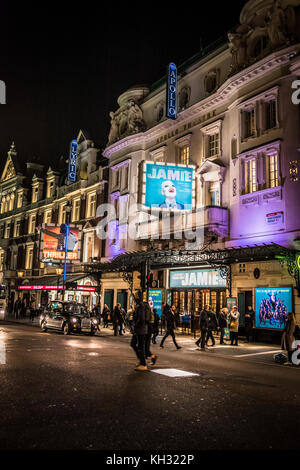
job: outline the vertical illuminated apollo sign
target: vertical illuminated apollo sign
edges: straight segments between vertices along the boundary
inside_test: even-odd
[[[167,90],[167,103],[166,112],[167,118],[174,119],[178,118],[177,117],[177,68],[175,64],[174,63],[170,63],[168,67]]]
[[[77,158],[77,151],[78,145],[76,140],[74,140],[71,142],[70,149],[69,164],[68,175],[68,180],[74,182],[75,182],[76,178]]]

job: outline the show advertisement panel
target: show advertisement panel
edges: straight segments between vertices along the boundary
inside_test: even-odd
[[[221,277],[220,271],[216,270],[181,270],[179,271],[170,271],[169,288],[185,288],[187,287],[192,288],[222,288],[226,287],[226,279]]]
[[[156,289],[158,290],[149,290],[148,295],[148,302],[152,310],[156,309],[157,313],[161,319],[162,314],[163,300],[163,290]]]
[[[256,328],[272,329],[276,329],[280,330],[284,329],[287,319],[287,314],[292,312],[292,288],[255,288],[255,324]]]
[[[60,226],[46,225],[41,229],[42,240],[41,241],[41,249],[40,258],[42,262],[45,260],[59,260],[63,261],[65,258],[65,241],[66,237],[65,235],[64,224]],[[80,251],[80,236],[81,232],[79,228],[70,226],[68,238],[67,253],[67,261],[75,261],[79,259]]]
[[[146,207],[158,209],[173,210],[183,210],[192,211],[195,204],[195,172],[193,166],[186,166],[162,164],[158,164],[147,162],[145,164],[143,183],[144,183],[144,198],[143,202]]]

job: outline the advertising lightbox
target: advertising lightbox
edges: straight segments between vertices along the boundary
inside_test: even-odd
[[[255,288],[255,324],[256,328],[272,329],[283,330],[287,320],[287,314],[292,312],[292,288]]]
[[[65,233],[61,226],[55,226],[45,225],[41,230],[42,238],[41,243],[41,247],[40,260],[47,259],[51,261],[54,260],[59,260],[63,261],[65,258]],[[80,232],[79,228],[73,228],[71,225],[70,227],[68,239],[67,254],[67,261],[74,261],[79,259],[80,246]]]
[[[159,164],[146,162],[145,167],[145,198],[144,203],[146,207],[169,210],[192,210],[194,205],[195,189],[195,183],[194,166],[185,166],[164,164],[160,163]]]
[[[159,316],[161,319],[162,314],[163,300],[163,290],[159,289],[156,290],[152,289],[154,290],[149,290],[148,295],[148,302],[150,306],[151,310],[156,309]]]

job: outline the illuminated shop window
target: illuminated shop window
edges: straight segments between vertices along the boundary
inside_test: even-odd
[[[245,192],[248,193],[252,193],[257,191],[257,169],[256,160],[250,160],[246,162],[245,163]]]
[[[273,188],[278,186],[279,185],[278,168],[278,156],[277,154],[269,157],[268,172],[268,187]]]
[[[180,149],[180,164],[185,165],[189,165],[190,163],[190,146],[185,146],[181,148]]]

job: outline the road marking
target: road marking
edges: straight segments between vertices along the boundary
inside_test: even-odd
[[[238,355],[234,356],[240,358],[245,357],[256,356],[260,355],[271,354],[275,354],[283,351],[281,350],[273,350],[271,351],[267,351],[256,353],[246,354]]]
[[[158,374],[167,376],[172,378],[181,377],[188,377],[199,376],[199,374],[197,374],[180,370],[176,369],[157,369],[155,370],[151,370],[151,372]]]

